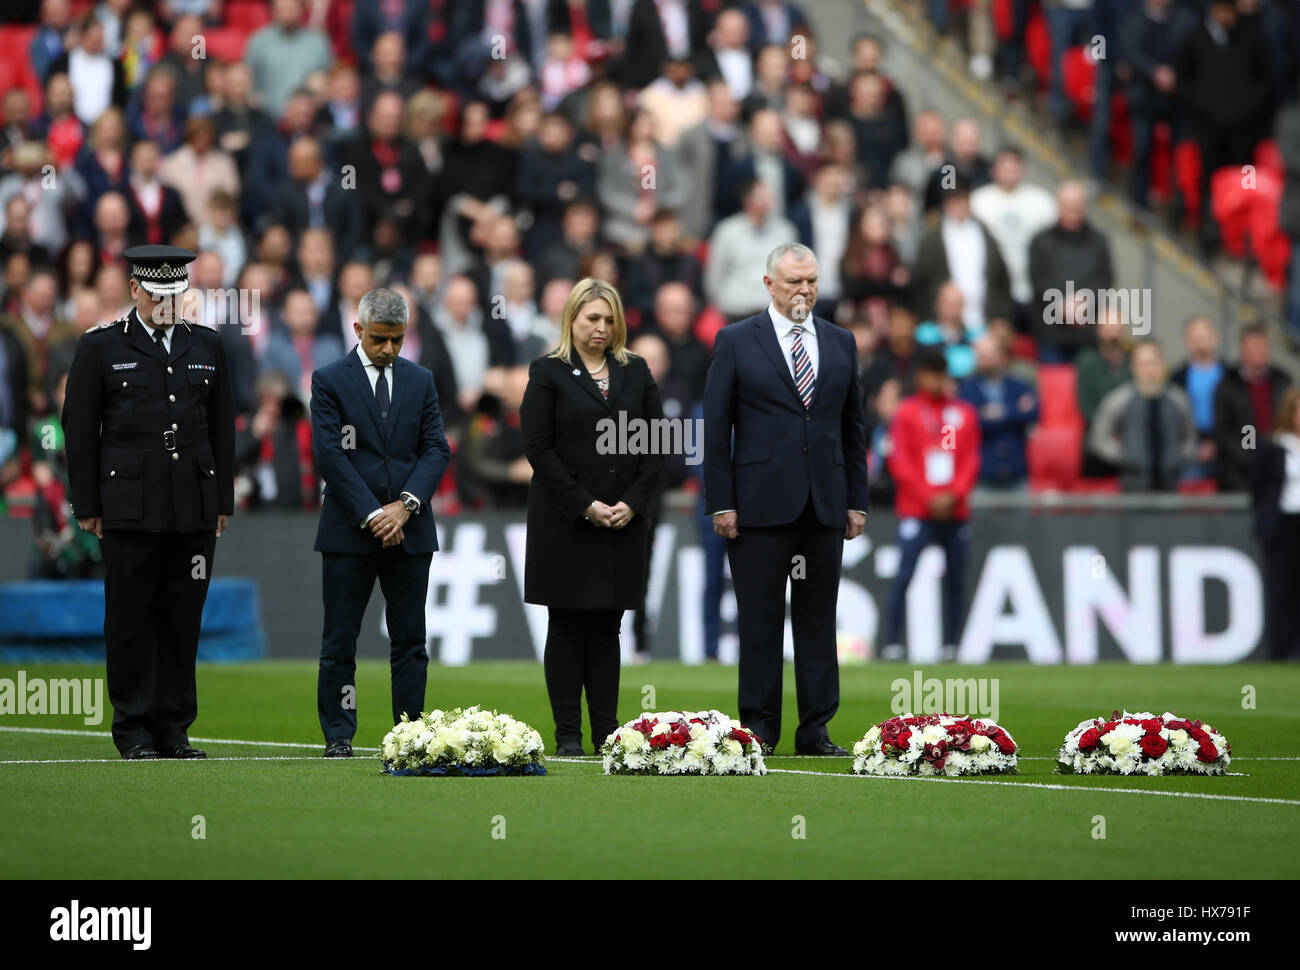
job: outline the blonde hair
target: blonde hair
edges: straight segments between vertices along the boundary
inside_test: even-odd
[[[572,326],[582,308],[593,300],[604,299],[610,304],[613,318],[613,330],[609,343],[609,351],[620,365],[626,365],[632,354],[627,348],[627,328],[623,305],[617,289],[605,281],[587,277],[577,282],[571,291],[562,312],[561,321],[561,333],[558,346],[548,356],[566,360],[570,359],[574,348],[572,334]]]
[[[1297,416],[1297,408],[1300,404],[1300,388],[1293,386],[1287,389],[1281,396],[1275,417],[1275,432],[1286,431],[1300,436],[1300,420]]]

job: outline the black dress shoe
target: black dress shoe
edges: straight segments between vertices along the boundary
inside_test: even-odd
[[[154,760],[160,756],[153,745],[147,744],[137,744],[121,752],[121,758],[128,760]]]
[[[558,745],[555,754],[558,757],[580,757],[586,754],[580,742],[567,742]]]
[[[813,745],[805,748],[796,747],[796,753],[800,755],[813,756],[835,756],[842,757],[849,756],[850,752],[832,742],[827,738],[822,738]]]
[[[158,756],[162,758],[183,759],[206,759],[206,753],[202,750],[193,747],[186,741],[175,745],[159,747]]]
[[[347,738],[336,738],[327,741],[323,757],[329,758],[350,758],[353,756],[351,740]]]

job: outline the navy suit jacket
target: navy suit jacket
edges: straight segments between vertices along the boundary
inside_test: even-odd
[[[319,552],[365,554],[379,550],[382,543],[360,524],[373,510],[397,500],[404,490],[419,498],[422,509],[404,525],[402,549],[411,554],[430,554],[438,549],[434,518],[428,505],[449,463],[450,453],[445,437],[433,376],[429,370],[399,357],[394,363],[387,435],[365,369],[354,349],[340,360],[313,372],[311,406],[314,455],[318,471],[325,485],[315,547]]]
[[[704,471],[707,511],[737,510],[739,528],[784,525],[798,520],[811,494],[818,520],[828,527],[845,528],[848,509],[868,510],[865,419],[857,374],[855,342],[850,332],[822,319],[814,317],[818,346],[818,370],[811,407],[804,409],[769,315],[766,311],[723,328],[716,336],[704,394]]]

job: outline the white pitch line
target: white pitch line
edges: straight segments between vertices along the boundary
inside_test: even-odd
[[[323,743],[303,743],[272,741],[259,741],[235,739],[191,737],[190,742],[214,744],[228,744],[263,747],[314,748],[323,748]],[[111,738],[111,732],[10,726],[0,725],[0,732],[5,732]],[[352,751],[379,752],[379,747],[360,747],[354,746]]]
[[[862,775],[809,771],[793,769],[769,769],[769,773],[811,775],[862,780],[884,780],[934,782],[973,785],[984,785],[1078,792],[1095,792],[1160,796],[1300,806],[1300,800],[1190,792],[1179,792],[1144,789],[1107,788],[1075,785],[1066,785],[1035,782],[1006,782],[972,778],[950,778]]]
[[[55,759],[33,760],[0,760],[0,765],[73,764],[84,764],[103,763],[116,764],[141,762],[142,763],[208,761],[315,761],[336,760],[312,756],[257,756],[251,757],[223,756],[200,759],[170,759],[166,758],[146,759],[128,759],[116,758],[94,759]]]

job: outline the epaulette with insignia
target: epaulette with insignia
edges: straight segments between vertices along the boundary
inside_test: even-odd
[[[118,318],[120,319],[103,322],[87,330],[86,333],[92,333],[114,327],[123,323],[126,318]]]

